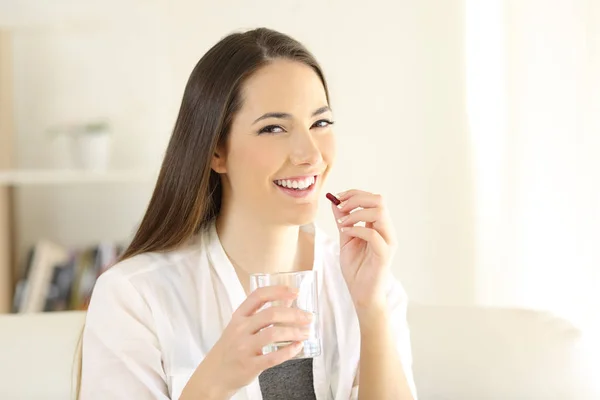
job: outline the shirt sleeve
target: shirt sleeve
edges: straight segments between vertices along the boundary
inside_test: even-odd
[[[152,316],[149,306],[127,277],[114,267],[100,276],[95,285],[87,312],[82,341],[82,374],[80,400],[107,399],[169,399],[165,373],[162,367],[161,354]]]
[[[407,320],[407,314],[408,298],[406,293],[400,282],[396,279],[392,277],[388,290],[387,297],[388,307],[391,318],[392,329],[396,342],[396,346],[400,359],[405,377],[414,400],[418,400],[417,393],[412,370],[412,352],[410,336],[410,332]],[[359,391],[359,379],[360,369],[357,370],[351,393],[350,400],[357,400]]]

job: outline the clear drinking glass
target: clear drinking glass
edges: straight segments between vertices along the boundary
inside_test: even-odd
[[[250,277],[250,288],[252,292],[259,287],[283,285],[298,289],[299,292],[295,300],[286,304],[282,302],[278,301],[267,303],[263,308],[274,306],[285,306],[298,308],[313,314],[313,319],[309,327],[309,338],[303,342],[303,348],[295,358],[310,358],[315,357],[321,354],[321,348],[318,317],[319,310],[318,305],[318,289],[317,274],[315,270],[267,274],[252,274]],[[293,343],[286,340],[286,342],[276,342],[263,347],[263,354],[267,354]]]

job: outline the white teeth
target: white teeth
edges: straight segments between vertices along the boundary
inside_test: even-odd
[[[315,178],[316,177],[312,176],[311,177],[301,180],[277,180],[274,182],[278,185],[283,187],[296,189],[301,190],[307,189],[315,183]]]

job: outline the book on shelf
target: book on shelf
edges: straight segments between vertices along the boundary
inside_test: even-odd
[[[39,241],[29,249],[27,258],[15,288],[12,309],[13,313],[26,313],[50,311],[81,310],[87,309],[92,291],[97,278],[116,261],[124,248],[123,244],[104,242],[84,248],[68,248],[50,240],[44,239]]]

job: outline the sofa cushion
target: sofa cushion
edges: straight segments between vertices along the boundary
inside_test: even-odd
[[[547,313],[516,309],[473,307],[452,307],[411,304],[408,311],[413,353],[413,370],[420,400],[600,400],[600,380],[596,380],[599,369],[598,337],[586,342],[584,334],[566,322]],[[0,399],[23,400],[72,399],[74,355],[85,316],[84,312],[54,312],[36,314],[0,315]]]
[[[0,398],[15,400],[34,400],[67,399],[71,398],[73,378],[75,352],[86,313],[78,311],[63,312],[24,314],[9,314],[0,316],[0,374],[2,381],[0,388]]]
[[[472,400],[600,400],[600,385],[597,380],[599,368],[598,357],[597,338],[588,338],[567,322],[548,313],[519,309],[472,307],[449,307],[412,304],[408,311],[414,361],[413,370],[420,400],[442,400],[451,399]]]

